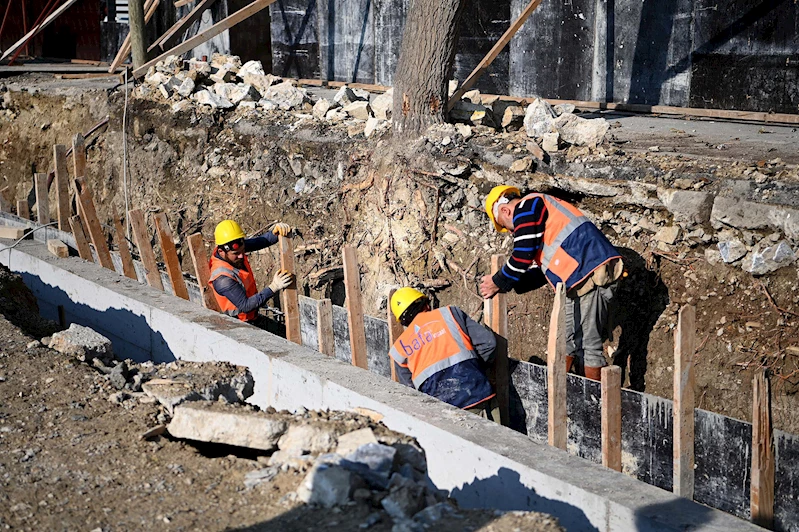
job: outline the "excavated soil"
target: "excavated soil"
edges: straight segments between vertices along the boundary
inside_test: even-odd
[[[480,320],[484,301],[476,294],[479,277],[490,272],[490,254],[511,252],[510,240],[490,232],[480,202],[494,184],[511,181],[523,187],[562,195],[588,212],[623,254],[630,274],[619,286],[615,361],[626,369],[625,386],[670,398],[673,384],[673,333],[679,306],[689,303],[697,306],[696,398],[698,407],[745,420],[751,420],[751,383],[754,369],[767,366],[773,374],[774,427],[799,434],[799,279],[795,265],[756,279],[736,266],[708,263],[704,253],[716,240],[688,242],[659,247],[652,232],[615,231],[630,225],[618,217],[620,209],[662,225],[672,224],[669,213],[575,191],[569,171],[582,168],[587,173],[674,187],[678,179],[687,180],[691,189],[718,189],[733,181],[747,183],[765,200],[779,198],[793,201],[783,183],[797,183],[797,168],[776,158],[791,145],[757,147],[758,134],[743,150],[723,150],[716,138],[702,140],[702,130],[627,134],[614,127],[611,136],[616,142],[593,150],[572,148],[551,163],[561,174],[509,172],[506,162],[527,155],[524,133],[497,133],[476,127],[470,141],[440,140],[447,132],[414,143],[396,144],[388,135],[374,139],[349,138],[346,126],[332,126],[286,113],[249,114],[239,111],[219,115],[204,111],[172,113],[166,105],[142,99],[128,102],[128,169],[123,183],[121,125],[124,96],[119,90],[106,93],[106,87],[52,85],[36,79],[43,92],[6,92],[0,130],[0,174],[21,198],[30,185],[31,171],[46,171],[51,164],[52,143],[65,142],[109,113],[109,125],[88,140],[88,172],[102,222],[109,224],[111,207],[124,212],[126,182],[129,207],[167,214],[179,241],[199,230],[210,240],[215,223],[226,217],[237,217],[249,234],[257,234],[278,219],[295,226],[296,266],[303,294],[344,302],[341,278],[323,283],[313,276],[340,263],[343,244],[356,246],[366,314],[384,317],[388,290],[408,283],[431,289],[438,304],[456,304]],[[529,294],[509,296],[510,354],[517,359],[543,360],[553,293],[547,288]],[[273,247],[252,256],[258,282],[264,286],[277,268],[277,253]],[[193,271],[186,245],[177,245],[185,271]],[[749,232],[754,241],[768,237],[770,230]]]
[[[146,440],[141,435],[163,421],[163,409],[143,394],[132,392],[122,401],[105,376],[86,364],[42,346],[36,338],[2,315],[0,319],[0,530],[245,530],[258,531],[365,530],[359,526],[375,513],[381,518],[368,529],[385,532],[392,530],[392,520],[380,509],[364,502],[329,510],[301,504],[290,497],[305,475],[293,468],[279,473],[274,479],[247,490],[244,483],[246,473],[263,468],[256,451],[211,444],[193,444],[164,437]],[[554,519],[543,514],[494,512],[490,510],[458,510],[457,515],[435,526],[441,530],[475,530],[509,532],[520,529],[546,532],[562,530]],[[373,426],[378,434],[388,430],[359,415],[342,413],[307,413],[311,424],[317,417],[324,422],[348,423],[348,427]],[[30,298],[13,289],[15,276],[0,276],[0,295],[31,311]]]

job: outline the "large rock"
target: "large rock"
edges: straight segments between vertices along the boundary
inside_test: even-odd
[[[207,61],[203,61],[196,59],[191,59],[188,63],[189,69],[189,73],[194,73],[195,77],[195,82],[197,78],[202,78],[210,76],[212,70],[210,65]]]
[[[731,240],[719,241],[717,245],[719,251],[724,262],[729,264],[737,261],[744,257],[747,252],[746,246],[738,239],[729,239]]]
[[[321,98],[314,104],[312,112],[315,117],[321,120],[324,119],[327,113],[332,107],[332,103],[328,100],[324,98]]]
[[[377,96],[371,103],[372,110],[375,117],[381,120],[390,120],[393,106],[393,88],[391,88],[384,93]]]
[[[658,188],[657,193],[660,200],[666,208],[674,217],[675,221],[691,222],[701,224],[705,223],[709,221],[713,205],[713,196],[707,192]]]
[[[331,428],[315,425],[292,425],[285,434],[281,438],[278,444],[281,451],[289,451],[296,450],[308,453],[325,453],[331,450],[336,444],[336,437]]]
[[[520,129],[523,127],[526,114],[525,110],[521,106],[515,105],[511,105],[506,107],[503,113],[501,121],[501,126],[508,131],[515,131]]]
[[[559,116],[555,119],[554,123],[561,137],[564,141],[577,146],[584,146],[595,147],[603,142],[610,125],[604,118],[587,119],[568,113]]]
[[[338,445],[335,452],[340,455],[345,456],[355,451],[360,447],[368,443],[378,443],[373,432],[370,428],[364,428],[344,434],[338,437]]]
[[[309,472],[297,490],[298,499],[308,504],[315,504],[329,508],[346,504],[349,500],[352,493],[357,486],[353,474],[338,465],[325,463],[317,463]]]
[[[263,98],[273,102],[280,109],[285,110],[289,110],[301,108],[309,99],[306,91],[293,85],[289,80],[269,87],[262,93]]]
[[[526,109],[524,120],[524,124],[526,132],[529,137],[541,137],[545,134],[558,131],[554,124],[555,117],[555,113],[549,103],[537,97]]]
[[[260,94],[252,86],[245,84],[220,83],[214,85],[213,88],[214,92],[219,96],[229,101],[234,105],[236,105],[243,101],[256,101],[260,99]]]
[[[244,83],[253,86],[262,96],[268,88],[283,80],[281,78],[268,74],[247,73],[243,75],[239,75]]]
[[[378,119],[374,117],[369,117],[366,121],[364,129],[364,136],[367,138],[371,137],[380,127],[380,126],[386,122]]]
[[[347,113],[352,117],[361,120],[367,120],[371,115],[371,109],[370,105],[368,101],[355,101],[343,107],[343,111]]]
[[[49,345],[50,348],[62,353],[76,357],[82,361],[90,361],[94,358],[99,358],[103,360],[109,360],[113,358],[113,351],[111,341],[104,336],[98,333],[90,328],[72,323],[66,331],[61,331],[52,335]]]
[[[345,107],[350,104],[357,101],[369,101],[369,92],[361,89],[354,89],[343,85],[334,97],[334,101],[343,107]]]
[[[211,67],[219,69],[223,69],[234,72],[238,72],[243,65],[239,56],[217,53],[213,53],[210,62]]]
[[[279,438],[285,433],[287,426],[286,421],[275,416],[253,410],[249,407],[215,402],[193,402],[175,407],[173,418],[167,428],[169,434],[176,438],[238,446],[267,451],[276,449]]]
[[[742,268],[746,271],[758,276],[768,274],[793,263],[796,257],[794,252],[788,243],[784,241],[781,241],[776,244],[762,249],[753,251],[746,256],[742,262]]]
[[[671,245],[676,243],[680,235],[680,227],[676,225],[666,226],[659,229],[656,233],[654,237],[656,241]]]
[[[395,448],[377,443],[366,443],[351,453],[346,456],[346,461],[342,462],[342,466],[352,470],[357,473],[369,483],[373,488],[384,489],[387,487],[390,476],[394,468],[395,460],[398,451]]]
[[[215,94],[208,90],[204,89],[197,92],[192,95],[192,98],[200,104],[209,106],[214,109],[228,109],[235,106],[228,100]]]
[[[787,237],[793,240],[799,240],[799,209],[753,202],[734,197],[717,196],[714,201],[711,216],[711,222],[716,228],[732,226],[741,229],[755,229],[772,228],[781,230]]]
[[[194,90],[195,84],[193,80],[189,78],[186,78],[177,89],[177,93],[184,98],[190,97]]]
[[[256,60],[252,60],[245,63],[238,70],[238,75],[243,78],[246,75],[252,74],[257,75],[264,76],[265,74],[261,61]]]
[[[171,76],[166,74],[162,72],[154,72],[154,73],[146,75],[144,81],[148,84],[157,87],[163,84],[165,84],[170,80]]]

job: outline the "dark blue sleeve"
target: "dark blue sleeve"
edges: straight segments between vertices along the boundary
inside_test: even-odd
[[[400,366],[397,362],[392,359],[392,363],[393,363],[395,367],[396,373],[399,383],[400,383],[412,388],[415,388],[413,384],[412,377],[412,373],[409,368]]]
[[[271,232],[267,232],[258,237],[245,239],[245,248],[247,252],[262,250],[278,242],[278,235]]]
[[[214,290],[220,295],[225,297],[235,305],[239,313],[247,313],[264,306],[270,298],[274,296],[273,291],[268,287],[253,296],[248,298],[244,289],[236,280],[226,276],[221,276],[213,281]]]

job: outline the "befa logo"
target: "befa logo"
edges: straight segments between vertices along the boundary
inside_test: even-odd
[[[405,344],[400,337],[399,343],[407,357],[411,357],[414,353],[418,352],[421,348],[429,343],[434,339],[434,335],[428,330],[423,332],[418,325],[416,325],[414,331],[416,335],[409,345]]]

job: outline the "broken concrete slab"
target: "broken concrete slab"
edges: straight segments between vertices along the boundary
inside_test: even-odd
[[[61,353],[73,356],[84,362],[89,362],[95,357],[103,359],[105,361],[110,361],[113,357],[113,350],[111,342],[109,339],[90,328],[73,323],[67,330],[54,333],[51,338],[48,347]]]
[[[709,221],[713,205],[713,196],[706,192],[687,190],[670,189],[659,187],[657,191],[658,198],[666,208],[674,217],[675,221],[680,221],[697,223],[702,224]]]
[[[564,141],[577,146],[584,146],[595,147],[603,142],[610,125],[604,118],[586,119],[570,113],[561,115],[555,119],[554,124],[561,137]]]
[[[757,229],[772,228],[781,230],[787,237],[793,240],[799,240],[799,209],[777,205],[773,205],[748,201],[735,197],[717,196],[714,201],[711,216],[711,222],[715,228],[719,228],[732,226],[741,229]]]
[[[206,89],[193,93],[192,98],[200,104],[209,106],[213,109],[228,109],[235,106],[228,100]]]
[[[329,452],[336,444],[336,435],[331,427],[312,425],[309,424],[305,425],[292,425],[280,439],[278,446],[281,451],[290,451],[295,450],[303,452],[316,454]]]
[[[188,403],[175,407],[172,420],[166,429],[175,438],[238,446],[267,451],[275,450],[279,439],[287,429],[287,421],[278,416],[257,411],[248,406],[227,404],[216,402],[205,401]]]

